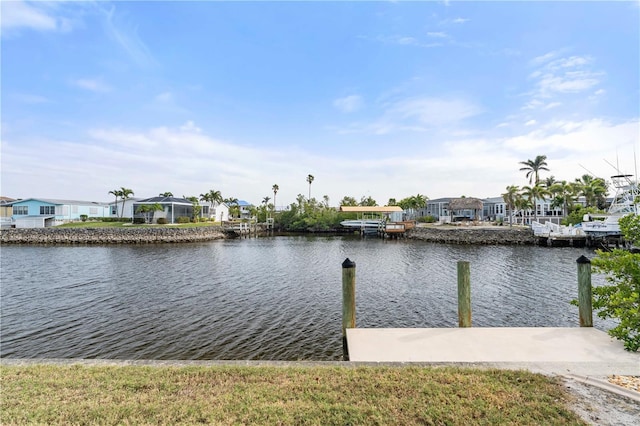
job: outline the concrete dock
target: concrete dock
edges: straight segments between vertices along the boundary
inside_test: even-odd
[[[621,342],[614,339],[604,332],[591,327],[561,328],[477,328],[411,328],[401,329],[379,328],[350,328],[346,330],[349,359],[355,362],[404,362],[458,364],[486,364],[505,368],[526,369],[531,371],[555,374],[576,374],[585,376],[630,375],[640,375],[640,353],[625,351]]]

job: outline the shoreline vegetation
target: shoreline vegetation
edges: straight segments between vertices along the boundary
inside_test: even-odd
[[[90,224],[82,224],[85,226],[12,229],[0,230],[0,243],[5,244],[141,244],[164,243],[199,242],[241,237],[238,231],[219,225],[206,224],[199,226],[147,225],[137,226],[106,226],[101,222],[96,222],[97,226]],[[440,243],[490,245],[534,245],[538,243],[531,229],[526,227],[476,226],[419,226],[407,232],[406,239]],[[306,232],[312,235],[324,235],[331,234],[346,235],[350,234],[336,231]],[[258,228],[258,235],[267,235],[266,231]]]
[[[33,365],[0,365],[3,392],[0,422],[6,425],[29,424],[273,424],[438,424],[465,425],[470,423],[495,424],[585,424],[572,409],[574,398],[564,387],[560,378],[523,371],[450,367],[324,366],[184,366],[102,366],[37,364]]]

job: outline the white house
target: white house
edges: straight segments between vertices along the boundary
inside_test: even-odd
[[[200,204],[201,208],[201,217],[204,217],[214,221],[219,221],[221,222],[229,220],[229,207],[224,203],[212,203],[207,201],[203,202],[201,200]]]

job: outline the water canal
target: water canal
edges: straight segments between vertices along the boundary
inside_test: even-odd
[[[588,249],[520,246],[470,246],[341,237],[307,237],[302,236],[216,241],[192,244],[97,246],[3,246],[1,258],[1,356],[15,358],[75,358],[166,359],[337,360],[341,358],[341,262],[348,257],[357,263],[357,326],[364,327],[457,327],[456,261],[465,259],[471,263],[473,326],[539,326],[572,327],[578,324],[577,308],[568,303],[577,296],[576,259],[581,255],[594,256]],[[595,317],[595,327],[603,329],[611,325]],[[603,276],[593,275],[594,286],[604,283]]]

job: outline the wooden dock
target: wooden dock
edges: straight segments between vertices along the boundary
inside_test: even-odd
[[[548,368],[557,369],[562,368],[573,369],[574,374],[579,369],[585,369],[595,373],[601,369],[603,374],[617,374],[640,375],[640,354],[625,351],[622,343],[613,339],[605,332],[589,327],[561,328],[514,328],[508,327],[490,328],[467,328],[351,328],[346,330],[349,361],[368,362],[469,363],[510,363],[539,365],[541,369],[546,363]]]

